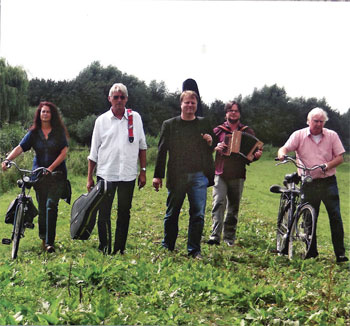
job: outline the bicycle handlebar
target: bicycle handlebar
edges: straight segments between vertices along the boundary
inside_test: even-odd
[[[303,163],[303,165],[297,162],[296,159],[287,155],[284,155],[284,160],[282,161],[279,160],[278,156],[277,158],[276,156],[275,161],[280,161],[279,163],[276,164],[276,166],[281,164],[285,164],[289,162],[293,162],[296,167],[301,169],[305,171],[313,171],[319,168],[321,168],[323,172],[325,172],[326,164],[316,165],[315,165],[310,168],[306,167]]]
[[[47,168],[43,167],[36,168],[35,170],[28,170],[19,168],[17,164],[13,161],[9,160],[4,160],[5,163],[8,169],[9,168],[14,165],[19,172],[28,174],[32,175],[39,172],[45,173],[53,175],[61,174],[63,172],[59,171],[50,172]]]

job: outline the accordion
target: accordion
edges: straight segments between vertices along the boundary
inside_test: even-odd
[[[240,131],[235,131],[231,134],[227,134],[225,137],[224,142],[227,146],[223,152],[222,151],[223,155],[230,156],[233,152],[241,155],[250,161],[253,161],[254,157],[254,152],[259,149],[263,149],[262,148],[264,144],[251,134]]]

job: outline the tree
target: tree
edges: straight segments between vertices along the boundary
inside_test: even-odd
[[[108,110],[110,106],[108,99],[110,87],[117,82],[121,82],[127,86],[129,94],[127,106],[138,112],[142,116],[145,133],[156,137],[159,133],[163,121],[176,116],[180,114],[179,92],[169,93],[164,81],[152,80],[148,85],[134,76],[123,73],[115,67],[111,66],[104,67],[96,60],[81,71],[77,77],[71,81],[59,81],[32,79],[29,83],[29,105],[37,106],[41,100],[48,100],[54,102],[60,109],[72,138],[83,144],[89,144],[93,126],[93,119]],[[309,111],[317,106],[327,110],[330,119],[326,126],[338,132],[345,146],[349,146],[349,129],[345,122],[349,120],[349,114],[342,116],[328,105],[325,99],[306,98],[289,98],[284,88],[275,85],[265,86],[260,89],[254,89],[252,94],[244,98],[240,94],[234,98],[242,104],[241,121],[255,130],[257,137],[266,143],[276,146],[282,146],[293,131],[306,127],[306,118]],[[213,126],[220,124],[225,120],[224,103],[219,99],[209,105],[202,102],[203,114],[210,119]],[[11,116],[7,107],[0,104],[0,123],[4,116]],[[1,73],[0,86],[4,85],[4,77]],[[1,86],[0,93],[2,94],[5,88]],[[10,90],[6,93],[12,94]],[[13,114],[17,113],[17,108]]]
[[[27,113],[28,101],[27,103],[28,87],[28,80],[26,72],[20,67],[14,67],[10,66],[6,63],[4,59],[0,59],[0,125],[5,122],[8,123],[19,121],[26,119]]]
[[[213,103],[212,102],[208,111],[208,114],[205,114],[206,118],[207,116],[209,120],[210,119],[212,126],[216,126],[223,123],[225,120],[225,113],[224,109],[225,105],[221,100],[215,100]]]
[[[92,114],[87,116],[79,121],[75,124],[70,126],[69,131],[70,135],[76,139],[79,143],[84,144],[90,145],[91,143],[92,134],[95,122],[97,116]]]
[[[242,102],[242,121],[254,129],[256,136],[264,142],[277,146],[283,142],[289,132],[288,126],[289,122],[287,121],[293,121],[293,107],[287,104],[289,100],[285,91],[284,88],[281,88],[276,85],[265,86],[260,90],[255,89],[252,95],[244,98]]]

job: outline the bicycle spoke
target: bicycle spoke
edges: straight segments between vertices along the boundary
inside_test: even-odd
[[[289,209],[287,208],[288,206],[288,200],[282,196],[280,202],[280,207],[278,215],[277,228],[276,235],[277,243],[276,241],[277,251],[280,253],[284,252],[286,248],[286,242],[288,226],[288,215]]]
[[[314,233],[315,223],[315,215],[314,210],[311,205],[308,204],[302,207],[302,208],[296,217],[292,227],[289,249],[290,253],[290,257],[305,259],[309,251]]]
[[[16,211],[14,226],[13,237],[12,255],[12,259],[15,259],[17,256],[19,245],[20,239],[22,235],[23,229],[22,231],[23,226],[24,212],[24,208],[23,203],[20,203],[17,208]]]

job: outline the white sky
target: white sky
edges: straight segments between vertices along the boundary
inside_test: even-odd
[[[113,65],[125,73],[133,75],[148,84],[151,80],[164,81],[171,92],[181,89],[182,83],[186,78],[193,78],[197,81],[202,99],[207,104],[219,99],[225,102],[239,95],[250,95],[254,89],[275,84],[284,88],[290,97],[325,97],[331,108],[344,113],[350,106],[350,36],[350,4],[345,2],[259,1],[145,1],[87,0],[1,0],[1,33],[0,56],[5,58],[9,64],[22,66],[28,73],[29,78],[40,78],[58,80],[72,80],[83,69],[94,61],[100,61],[103,66]]]

